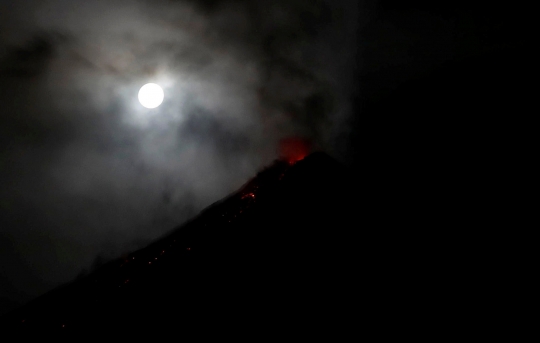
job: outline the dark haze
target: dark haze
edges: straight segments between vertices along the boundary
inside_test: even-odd
[[[147,244],[242,185],[261,168],[279,157],[281,139],[298,136],[344,160],[348,152],[336,143],[336,138],[347,134],[347,124],[352,112],[356,61],[357,5],[353,3],[313,1],[276,1],[259,3],[244,1],[40,1],[0,1],[0,99],[3,109],[0,118],[0,178],[0,295],[2,312],[73,278],[103,261]],[[146,82],[156,82],[165,89],[165,102],[155,110],[147,110],[138,103],[137,91]]]
[[[392,158],[377,152],[395,132],[409,139],[406,126],[418,103],[427,100],[422,110],[432,118],[442,118],[437,105],[446,110],[444,120],[466,113],[467,106],[460,107],[448,96],[454,107],[414,92],[402,112],[401,104],[385,102],[385,95],[409,81],[434,73],[448,62],[480,57],[507,46],[514,39],[501,21],[484,7],[451,8],[395,3],[390,1],[302,0],[247,1],[239,0],[104,0],[86,1],[64,0],[0,0],[0,180],[0,315],[110,259],[146,245],[236,189],[285,152],[300,155],[306,150],[323,150],[347,166],[364,169],[364,153],[375,155],[382,161]],[[141,107],[136,96],[141,86],[151,81],[162,86],[166,95],[162,105],[152,111]],[[383,113],[362,111],[365,99],[377,99],[390,110]],[[457,89],[442,81],[424,87],[436,95],[438,85],[449,87],[440,92],[448,94],[468,83],[460,80]],[[421,141],[417,147],[432,146],[430,141]],[[440,134],[430,128],[433,137]]]

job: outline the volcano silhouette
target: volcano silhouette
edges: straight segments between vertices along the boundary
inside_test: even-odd
[[[235,193],[209,207],[196,217],[156,242],[121,259],[110,262],[87,276],[50,292],[3,317],[2,324],[6,328],[27,331],[81,331],[110,330],[128,332],[156,329],[170,329],[185,333],[194,333],[221,328],[230,331],[256,330],[260,333],[326,329],[329,333],[348,326],[355,316],[350,312],[356,296],[357,260],[354,256],[356,228],[350,218],[351,210],[348,206],[348,175],[344,167],[324,153],[315,153],[293,164],[281,160],[262,171]]]

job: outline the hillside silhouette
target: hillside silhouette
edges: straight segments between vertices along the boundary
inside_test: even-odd
[[[197,334],[203,330],[224,330],[241,333],[247,330],[259,330],[260,334],[308,330],[319,332],[323,329],[333,336],[355,320],[358,275],[357,242],[358,236],[353,214],[349,191],[349,174],[343,166],[324,153],[314,153],[295,163],[279,161],[260,172],[238,191],[207,208],[196,217],[167,236],[142,249],[102,266],[87,276],[52,291],[3,317],[1,323],[7,330],[36,331],[76,331],[81,332],[104,331],[137,332],[156,329],[179,330],[186,334]]]

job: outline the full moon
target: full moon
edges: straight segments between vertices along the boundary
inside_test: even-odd
[[[158,107],[163,101],[164,97],[164,93],[162,88],[158,85],[154,83],[149,83],[142,86],[138,94],[138,98],[142,106],[150,109]]]

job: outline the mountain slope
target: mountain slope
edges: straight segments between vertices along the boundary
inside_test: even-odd
[[[356,230],[350,217],[352,209],[347,199],[348,174],[341,165],[324,153],[315,153],[292,165],[280,160],[260,173],[237,192],[210,207],[168,236],[120,260],[110,262],[85,278],[50,292],[3,318],[2,325],[8,329],[50,331],[118,330],[128,332],[161,328],[195,334],[209,326],[239,333],[245,331],[246,326],[259,329],[261,333],[309,330],[332,332],[354,319],[347,308],[355,303],[358,260],[354,257]]]

